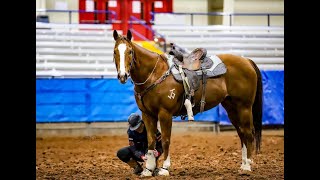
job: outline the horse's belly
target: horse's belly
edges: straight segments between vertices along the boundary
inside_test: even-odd
[[[205,110],[208,110],[216,106],[221,102],[222,102],[227,95],[227,91],[225,87],[225,84],[222,77],[217,78],[207,79],[205,95]],[[200,87],[195,94],[194,98],[195,102],[195,104],[200,104],[201,99],[202,95],[202,83],[201,81]]]

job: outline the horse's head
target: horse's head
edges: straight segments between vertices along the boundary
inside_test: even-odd
[[[133,49],[131,40],[132,36],[131,31],[129,30],[127,31],[127,35],[126,37],[118,34],[116,30],[114,30],[113,35],[115,41],[114,54],[114,60],[116,67],[118,75],[118,78],[122,84],[126,83],[127,80],[130,75],[130,71],[133,64]]]

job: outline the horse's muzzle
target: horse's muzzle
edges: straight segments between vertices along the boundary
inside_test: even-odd
[[[122,84],[125,84],[127,80],[128,76],[126,72],[125,75],[119,75],[118,73],[118,78]]]

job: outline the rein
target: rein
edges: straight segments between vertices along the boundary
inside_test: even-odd
[[[138,98],[141,102],[144,108],[147,110],[147,109],[144,103],[143,99],[144,95],[152,89],[157,85],[164,81],[169,75],[170,73],[170,71],[172,67],[170,68],[158,79],[153,83],[146,88],[142,91],[140,92],[136,92],[134,89],[134,93]],[[146,81],[143,84],[151,77],[151,75],[154,71],[157,64],[159,60],[159,56],[161,56],[162,60],[164,58],[160,55],[159,54],[157,62],[153,70],[150,74]]]
[[[170,68],[158,79],[153,83],[146,88],[140,92],[136,92],[134,89],[134,95],[138,97],[138,98],[141,102],[144,108],[147,110],[147,109],[144,103],[143,99],[144,95],[152,89],[157,85],[164,81],[169,75],[172,67],[168,67]],[[135,82],[131,77],[131,81],[133,84],[138,86],[143,85],[151,78],[151,76],[154,72],[160,59],[159,56],[164,60],[163,56],[158,54],[157,60],[155,65],[154,66],[153,70],[152,70],[147,79],[143,82]],[[136,60],[134,54],[135,54],[133,50],[132,49],[131,56],[132,54],[132,59],[130,63],[129,74],[129,76],[131,76],[130,73],[133,65]],[[128,41],[125,37],[124,40]],[[115,62],[115,57],[113,59]]]
[[[150,73],[148,77],[144,82],[140,83],[134,82],[132,78],[131,79],[132,82],[136,85],[142,85],[146,83],[148,81],[155,70],[157,65],[159,61],[159,58],[160,54],[157,59],[157,61],[151,73]],[[131,65],[130,68],[131,70]],[[134,59],[134,56],[133,57]]]

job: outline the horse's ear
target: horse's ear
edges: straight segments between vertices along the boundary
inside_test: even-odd
[[[119,36],[116,30],[114,30],[113,33],[114,40],[117,40]]]
[[[131,31],[129,29],[127,32],[127,37],[131,42],[132,36]]]

